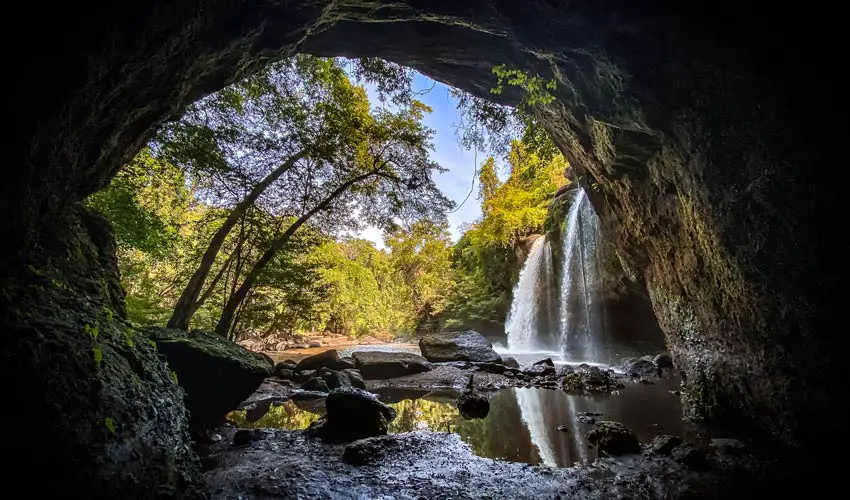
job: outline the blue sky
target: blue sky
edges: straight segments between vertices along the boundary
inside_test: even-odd
[[[434,143],[435,149],[432,158],[449,171],[436,175],[435,180],[437,185],[447,197],[453,200],[459,205],[469,194],[476,168],[474,152],[463,150],[455,134],[455,127],[461,120],[454,100],[449,94],[449,87],[415,72],[414,83],[414,90],[421,91],[432,89],[425,94],[416,97],[421,101],[433,109],[432,113],[426,116],[424,123],[435,131]],[[451,233],[455,242],[460,237],[459,226],[464,223],[473,222],[481,214],[477,194],[477,183],[474,191],[462,207],[448,216]],[[382,232],[376,228],[368,228],[360,233],[361,237],[373,241],[382,249]],[[367,87],[372,103],[380,104],[374,89]],[[477,159],[479,164],[485,161],[487,156],[480,152]]]

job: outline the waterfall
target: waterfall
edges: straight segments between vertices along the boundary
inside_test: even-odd
[[[576,193],[566,219],[563,231],[560,280],[557,279],[552,246],[543,236],[534,241],[513,292],[513,299],[506,323],[508,352],[514,354],[549,352],[559,352],[569,361],[602,362],[601,341],[601,312],[594,298],[599,272],[597,265],[597,245],[599,238],[598,219],[584,191],[579,189]]]
[[[599,274],[596,263],[596,248],[599,230],[597,217],[584,191],[580,189],[577,194],[568,213],[564,230],[563,251],[563,269],[560,286],[560,349],[570,361],[586,360],[591,361],[599,361],[600,357],[598,337],[601,333],[600,315],[593,298],[593,291]]]
[[[541,296],[539,292],[541,281],[549,279],[544,270],[546,262],[546,251],[547,247],[545,237],[540,237],[533,242],[530,251],[513,292],[513,299],[506,323],[506,329],[508,340],[508,348],[510,352],[531,352],[541,350],[539,334],[539,316]]]

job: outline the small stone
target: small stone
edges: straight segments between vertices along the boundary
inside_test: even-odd
[[[671,390],[673,391],[669,391],[671,395],[678,397],[681,395],[681,391],[677,390]]]
[[[215,443],[219,442],[223,439],[221,435],[217,433],[214,433],[210,435],[210,439],[209,437],[210,442]]]
[[[647,385],[651,385],[655,383],[654,382],[650,380],[643,378],[641,378],[638,382],[641,384]]]
[[[557,428],[558,431],[568,431],[569,429],[570,428],[566,425],[558,425]]]

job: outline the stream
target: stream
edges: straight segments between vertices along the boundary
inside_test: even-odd
[[[480,420],[466,420],[460,415],[454,403],[458,393],[448,390],[375,389],[382,401],[395,408],[398,414],[390,426],[390,433],[403,433],[420,430],[455,433],[470,446],[474,453],[482,457],[557,467],[565,467],[596,460],[596,452],[584,437],[594,426],[594,420],[616,420],[629,427],[643,444],[659,434],[683,435],[682,411],[679,398],[670,392],[679,388],[679,378],[672,376],[656,380],[653,384],[628,384],[625,389],[612,394],[575,395],[559,390],[527,388],[508,388],[491,393],[489,416]],[[262,417],[253,421],[247,420],[245,411],[232,412],[228,417],[238,426],[244,428],[278,428],[292,430],[305,429],[324,413],[324,399],[304,401],[288,401],[272,408]]]

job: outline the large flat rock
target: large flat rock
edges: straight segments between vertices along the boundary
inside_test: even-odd
[[[364,351],[359,351],[352,354],[356,367],[361,373],[365,380],[386,379],[400,377],[430,371],[433,367],[426,359],[418,355],[406,352]]]
[[[448,332],[430,335],[422,338],[419,343],[422,354],[428,361],[435,362],[466,361],[483,362],[501,362],[501,357],[493,350],[492,345],[479,333],[473,330],[461,332]]]

